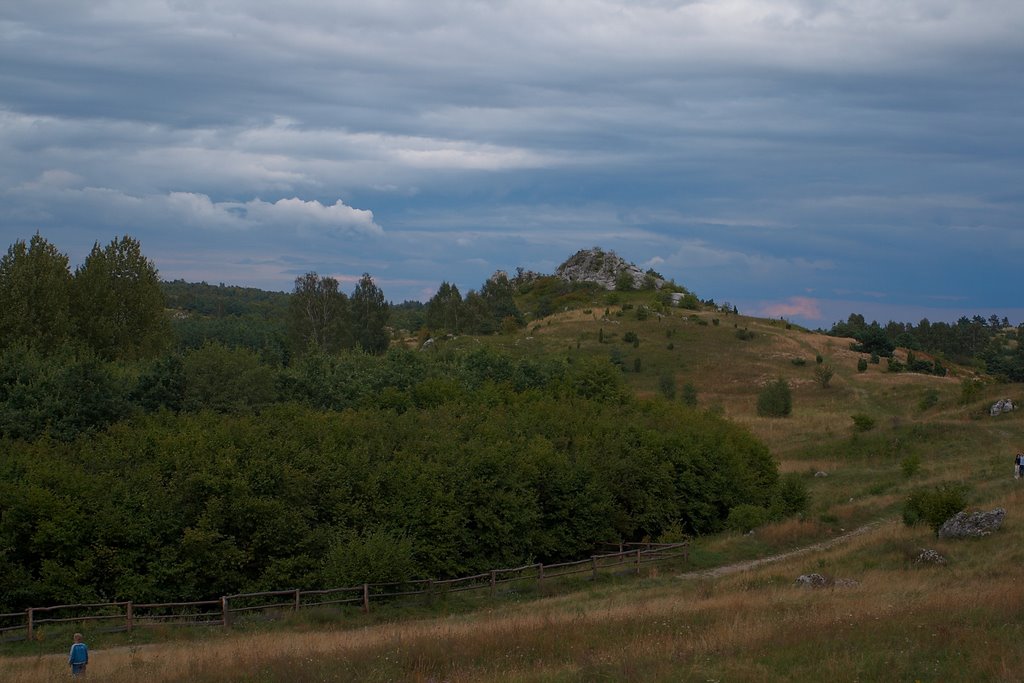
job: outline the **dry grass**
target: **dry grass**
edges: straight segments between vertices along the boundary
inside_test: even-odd
[[[352,631],[244,634],[190,645],[165,645],[94,653],[91,677],[106,681],[217,681],[262,680],[398,681],[723,680],[766,681],[943,680],[1015,681],[1024,666],[1024,649],[1020,648],[1024,599],[1015,571],[991,571],[991,563],[1015,557],[1006,542],[1021,540],[1021,529],[1007,529],[1008,536],[940,546],[952,558],[950,567],[914,567],[907,559],[915,548],[931,541],[925,533],[889,524],[829,550],[715,580],[692,582],[666,577],[651,580],[635,590],[566,596],[484,613],[370,627]],[[64,673],[63,656],[5,660],[5,680],[17,683],[51,679]],[[793,578],[811,570],[860,582],[852,587],[813,590],[794,587]],[[881,567],[863,568],[865,557],[881,558]],[[1024,499],[1018,492],[1002,502],[1018,506]]]

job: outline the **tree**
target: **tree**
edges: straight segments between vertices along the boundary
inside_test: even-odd
[[[297,352],[314,351],[332,353],[352,346],[352,339],[349,327],[349,303],[345,294],[339,291],[337,280],[329,276],[320,277],[316,272],[312,271],[296,278],[293,293],[289,305],[289,335]]]
[[[426,326],[432,330],[446,330],[455,334],[460,333],[463,302],[461,295],[456,285],[444,281],[440,286],[436,294],[427,302],[426,317]]]
[[[57,251],[56,247],[36,233],[28,245],[22,240],[16,241],[0,260],[0,348],[6,348],[18,340],[46,351],[52,350],[68,338],[71,331],[69,316],[71,280],[67,256]]]
[[[783,417],[791,415],[792,407],[791,391],[787,381],[781,377],[767,383],[760,391],[757,401],[757,415],[764,417]]]
[[[389,306],[382,291],[377,287],[368,273],[364,273],[354,290],[350,301],[353,326],[356,342],[366,353],[377,354],[385,352],[389,345],[389,336],[386,329],[389,317]]]
[[[511,317],[520,325],[523,321],[522,314],[516,305],[514,299],[514,286],[505,273],[499,271],[484,283],[479,293],[487,305],[494,329],[500,329],[501,323],[507,318]]]
[[[132,359],[152,357],[160,353],[170,342],[170,328],[157,270],[151,260],[143,255],[138,241],[128,235],[112,240],[103,250],[96,242],[82,265],[76,270],[71,289],[72,313],[77,335],[103,359]]]
[[[824,389],[828,387],[834,375],[834,368],[829,364],[821,363],[815,368],[814,377],[819,386]]]

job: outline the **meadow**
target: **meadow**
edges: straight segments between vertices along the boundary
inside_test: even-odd
[[[767,524],[748,534],[732,532],[694,538],[690,563],[659,566],[637,579],[600,581],[551,594],[505,598],[467,608],[445,604],[414,610],[388,607],[370,615],[292,620],[249,628],[184,635],[167,632],[161,642],[134,642],[122,636],[94,639],[90,678],[106,681],[874,681],[1016,681],[1024,677],[1024,592],[1019,589],[1019,568],[1024,560],[1024,483],[1011,478],[1012,455],[1024,446],[1021,411],[990,418],[985,408],[999,397],[1021,398],[1021,386],[987,383],[965,403],[962,383],[976,375],[972,368],[954,367],[948,377],[886,372],[884,363],[860,372],[849,340],[808,332],[777,321],[711,312],[679,311],[637,319],[635,307],[596,306],[554,315],[513,336],[463,337],[446,342],[455,348],[491,344],[516,354],[609,357],[621,363],[628,387],[644,398],[665,393],[667,375],[678,392],[686,383],[695,387],[699,406],[743,425],[767,445],[782,471],[801,474],[811,493],[811,506],[803,516]],[[969,509],[1006,508],[1004,528],[987,538],[941,541],[925,526],[906,527],[900,520],[900,509],[910,490],[955,481],[969,486]],[[47,644],[34,651],[0,652],[3,680],[18,683],[66,676],[62,645]],[[793,388],[793,414],[784,418],[759,417],[755,406],[762,383],[783,376]],[[833,545],[733,572],[713,572],[717,568],[770,556],[836,538],[861,527],[865,530]],[[816,590],[795,586],[796,576],[813,572],[829,577],[830,585]],[[943,566],[914,562],[922,548],[935,549],[948,560]],[[828,364],[835,372],[825,387],[814,376],[819,364]],[[859,429],[853,415],[870,416],[872,427]],[[640,342],[623,342],[625,332],[634,332]]]

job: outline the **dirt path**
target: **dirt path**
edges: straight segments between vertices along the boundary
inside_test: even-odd
[[[892,519],[875,521],[831,539],[775,555],[731,564],[704,570],[699,570],[678,574],[675,578],[686,579],[695,579],[712,578],[751,570],[772,563],[831,548],[883,525],[895,521]]]

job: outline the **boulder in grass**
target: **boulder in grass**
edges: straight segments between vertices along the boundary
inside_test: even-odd
[[[795,582],[797,586],[809,588],[819,588],[828,586],[830,582],[824,575],[817,573],[812,573],[810,574],[805,574],[798,577]]]
[[[935,550],[922,548],[921,551],[914,561],[914,565],[923,565],[927,564],[940,565],[945,565],[947,562],[946,558]]]
[[[1005,509],[997,508],[991,511],[967,513],[961,511],[949,519],[938,529],[938,538],[953,538],[984,537],[999,529],[1005,517]]]

